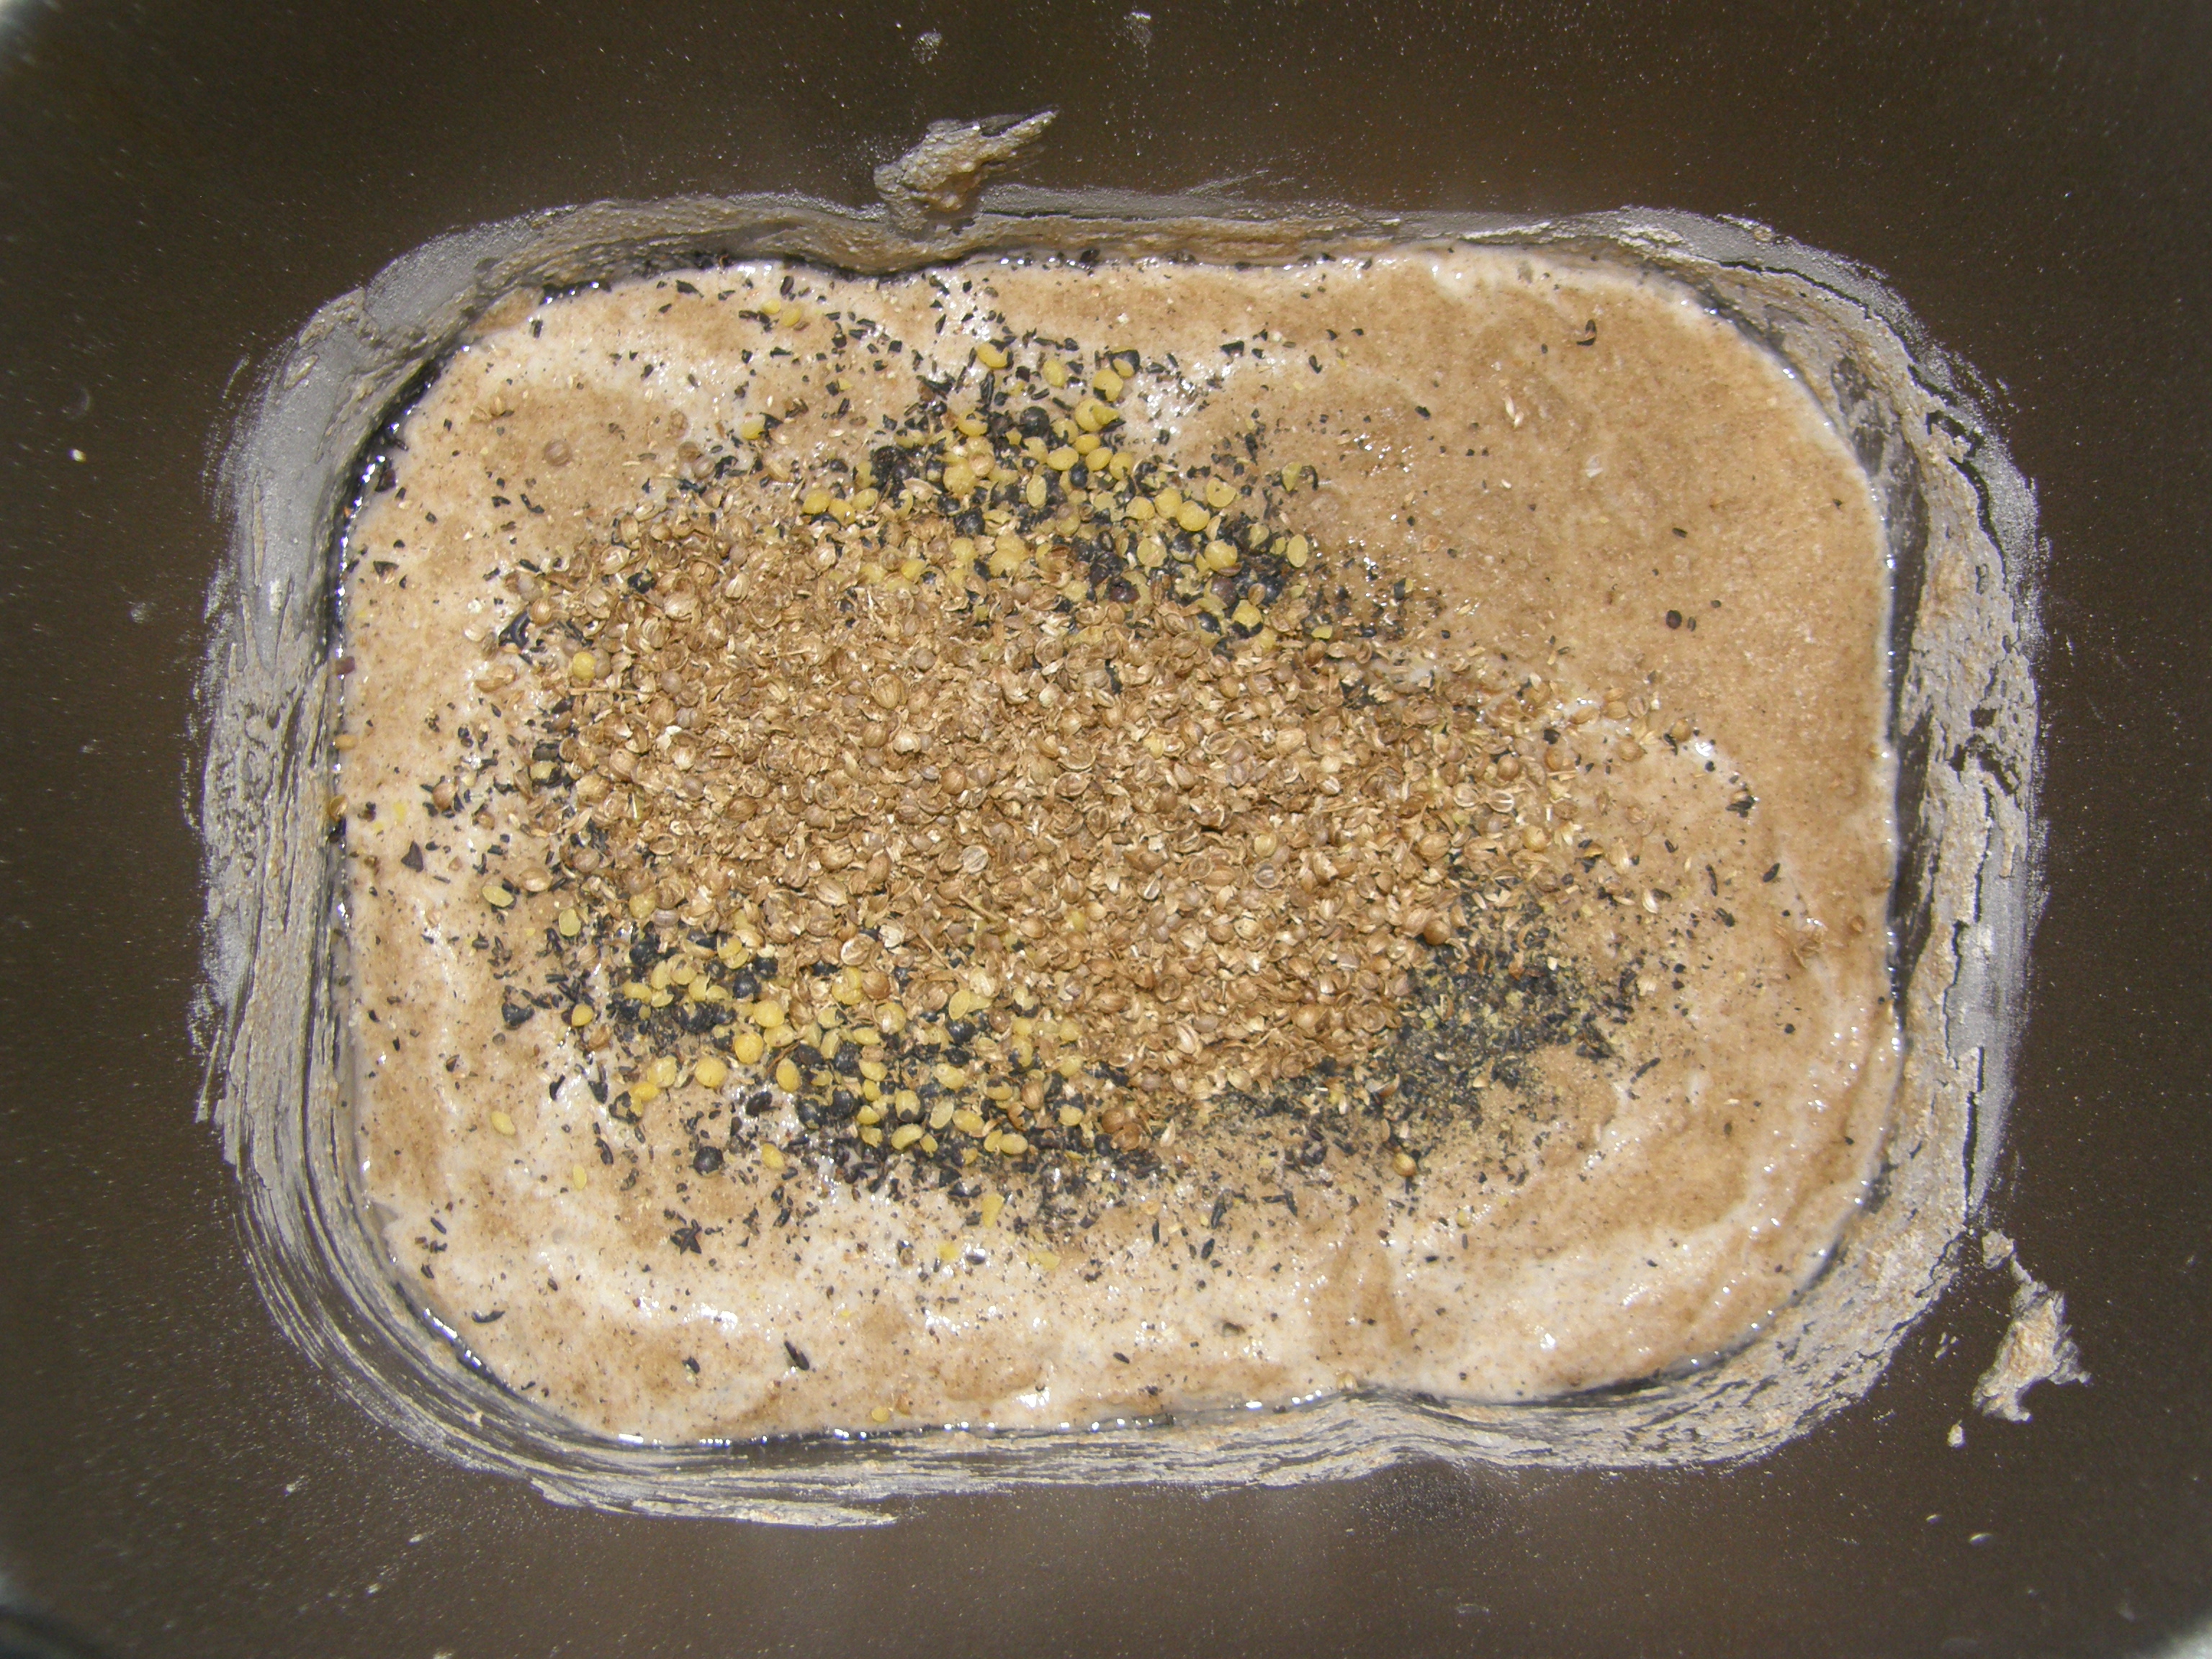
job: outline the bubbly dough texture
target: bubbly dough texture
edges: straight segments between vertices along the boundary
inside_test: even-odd
[[[506,310],[454,356],[412,412],[346,543],[346,794],[357,1144],[396,1271],[505,1384],[594,1430],[662,1440],[967,1423],[1055,1427],[1379,1387],[1474,1401],[1541,1399],[1650,1375],[1726,1352],[1820,1270],[1874,1168],[1897,1081],[1883,921],[1893,857],[1893,761],[1881,739],[1887,578],[1868,482],[1810,400],[1770,356],[1668,283],[1566,258],[1412,250],[1276,269],[1000,260],[878,282],[765,264],[627,283]],[[967,376],[984,341],[1008,343],[1008,374],[1133,349],[1145,366],[1121,397],[1131,441],[1168,458],[1235,455],[1289,491],[1284,509],[1405,631],[1398,649],[1482,662],[1534,713],[1500,752],[1543,782],[1463,870],[1462,915],[1490,978],[1442,983],[1360,1060],[1258,1102],[1203,1089],[1166,1103],[1141,1158],[1115,1158],[1086,1125],[1030,1156],[855,1182],[826,1157],[782,1155],[800,1127],[767,1059],[624,1112],[561,1006],[518,1015],[512,988],[541,988],[574,887],[521,806],[470,769],[530,754],[553,698],[500,667],[526,572],[605,547],[617,517],[648,505],[716,513],[725,455],[805,481],[831,457],[858,465],[927,377]],[[1510,1053],[1454,1036],[1455,1024],[1516,1015],[1524,974],[1602,989],[1602,1043],[1565,1033]],[[628,972],[609,945],[590,984],[600,1004]],[[744,416],[765,410],[781,423],[741,438]],[[1252,698],[1208,718],[1263,720]]]

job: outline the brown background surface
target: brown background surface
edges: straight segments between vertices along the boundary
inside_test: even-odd
[[[2162,1646],[2212,1605],[2212,12],[2200,5],[1525,7],[1152,4],[1148,50],[1121,32],[1125,5],[676,6],[47,4],[0,12],[0,1601],[114,1656],[750,1653],[2114,1654]],[[2064,1290],[2094,1386],[2033,1394],[2031,1425],[1968,1422],[1964,1451],[1943,1443],[2004,1326],[2005,1283],[1970,1273],[1863,1403],[1758,1465],[1631,1477],[1399,1470],[1352,1486],[1281,1492],[1098,1491],[914,1504],[897,1526],[846,1535],[575,1514],[397,1442],[329,1396],[266,1319],[240,1262],[234,1182],[191,1109],[200,1073],[186,1035],[200,902],[186,799],[202,600],[220,543],[209,458],[253,365],[326,301],[432,234],[534,207],[597,198],[792,187],[849,202],[926,118],[1049,105],[1062,117],[1024,177],[1044,186],[1230,187],[1263,202],[1324,197],[1409,208],[1571,210],[1633,204],[1752,216],[1881,269],[1942,342],[1984,371],[2051,540],[2044,673],[2049,886],[2011,1144],[1995,1209],[2036,1273]]]

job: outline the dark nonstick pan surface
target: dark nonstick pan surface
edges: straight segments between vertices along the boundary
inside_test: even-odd
[[[51,1638],[112,1656],[757,1653],[2115,1654],[2166,1650],[2212,1612],[2212,20],[2203,6],[1445,7],[1115,5],[0,5],[0,1655]],[[202,1066],[191,1037],[201,900],[189,807],[203,604],[222,542],[210,462],[256,366],[323,303],[436,234],[564,202],[776,189],[862,203],[871,172],[935,118],[1057,106],[1026,181],[1402,208],[1563,212],[1636,204],[1750,217],[1880,270],[1943,344],[1980,370],[2048,536],[2042,678],[2046,890],[2008,1145],[1990,1216],[2067,1306],[2093,1384],[2033,1392],[2024,1425],[1977,1417],[1968,1401],[2007,1324],[2009,1277],[1969,1270],[1867,1399],[1757,1464],[1662,1474],[1454,1473],[1414,1465],[1344,1486],[1222,1493],[1121,1489],[916,1503],[895,1526],[841,1534],[583,1513],[449,1465],[357,1416],[278,1337],[245,1271],[234,1179],[195,1110]]]

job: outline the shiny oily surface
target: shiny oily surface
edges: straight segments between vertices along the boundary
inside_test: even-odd
[[[1675,287],[1569,256],[1418,250],[1275,270],[1000,260],[877,283],[747,265],[512,307],[477,332],[410,416],[348,543],[344,796],[356,987],[350,1019],[366,1176],[397,1268],[500,1377],[590,1428],[661,1439],[955,1422],[1049,1427],[1380,1386],[1469,1401],[1528,1400],[1641,1376],[1729,1348],[1821,1267],[1877,1153],[1896,1071],[1883,963],[1892,763],[1881,741],[1886,577],[1865,478],[1780,366]]]

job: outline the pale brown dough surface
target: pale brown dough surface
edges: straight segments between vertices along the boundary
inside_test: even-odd
[[[1508,253],[1411,251],[1381,259],[1241,272],[1199,265],[970,265],[939,277],[853,282],[802,272],[808,331],[742,319],[786,274],[766,266],[570,296],[480,334],[410,417],[391,491],[370,498],[349,544],[347,753],[360,1152],[397,1268],[507,1383],[595,1429],[659,1439],[961,1422],[1054,1426],[1379,1385],[1476,1401],[1534,1398],[1630,1378],[1729,1347],[1814,1273],[1864,1188],[1895,1083],[1881,927],[1891,861],[1891,760],[1881,744],[1885,572],[1866,482],[1802,392],[1767,357],[1666,283]],[[1577,772],[1558,787],[1552,819],[1633,837],[1621,901],[1576,886],[1549,910],[1556,950],[1599,973],[1636,965],[1635,1014],[1602,1062],[1553,1048],[1527,1088],[1480,1088],[1483,1121],[1426,1150],[1418,1182],[1392,1176],[1379,1122],[1347,1112],[1335,1131],[1364,1152],[1307,1169],[1229,1120],[1182,1125],[1154,1180],[1091,1179],[1085,1227],[1018,1231],[1020,1183],[997,1226],[945,1191],[872,1197],[805,1168],[695,1173],[650,1115],[639,1138],[606,1120],[553,1019],[506,1029],[476,940],[496,934],[526,951],[561,904],[555,890],[488,919],[478,871],[543,866],[501,817],[424,820],[422,786],[452,769],[453,732],[519,732],[521,710],[477,689],[486,647],[518,602],[492,574],[587,541],[674,463],[672,413],[702,443],[750,409],[808,402],[768,447],[793,459],[863,453],[873,420],[912,397],[912,363],[843,389],[843,417],[810,377],[828,313],[873,319],[939,372],[986,335],[1038,333],[1176,362],[1182,384],[1139,387],[1129,420],[1195,453],[1260,416],[1270,465],[1317,467],[1306,521],[1326,545],[1363,551],[1381,580],[1435,589],[1439,655],[1479,645],[1504,666],[1591,699],[1615,690],[1644,707],[1590,733],[1650,735],[1644,761]],[[699,1255],[670,1249],[671,1215],[721,1230]]]

